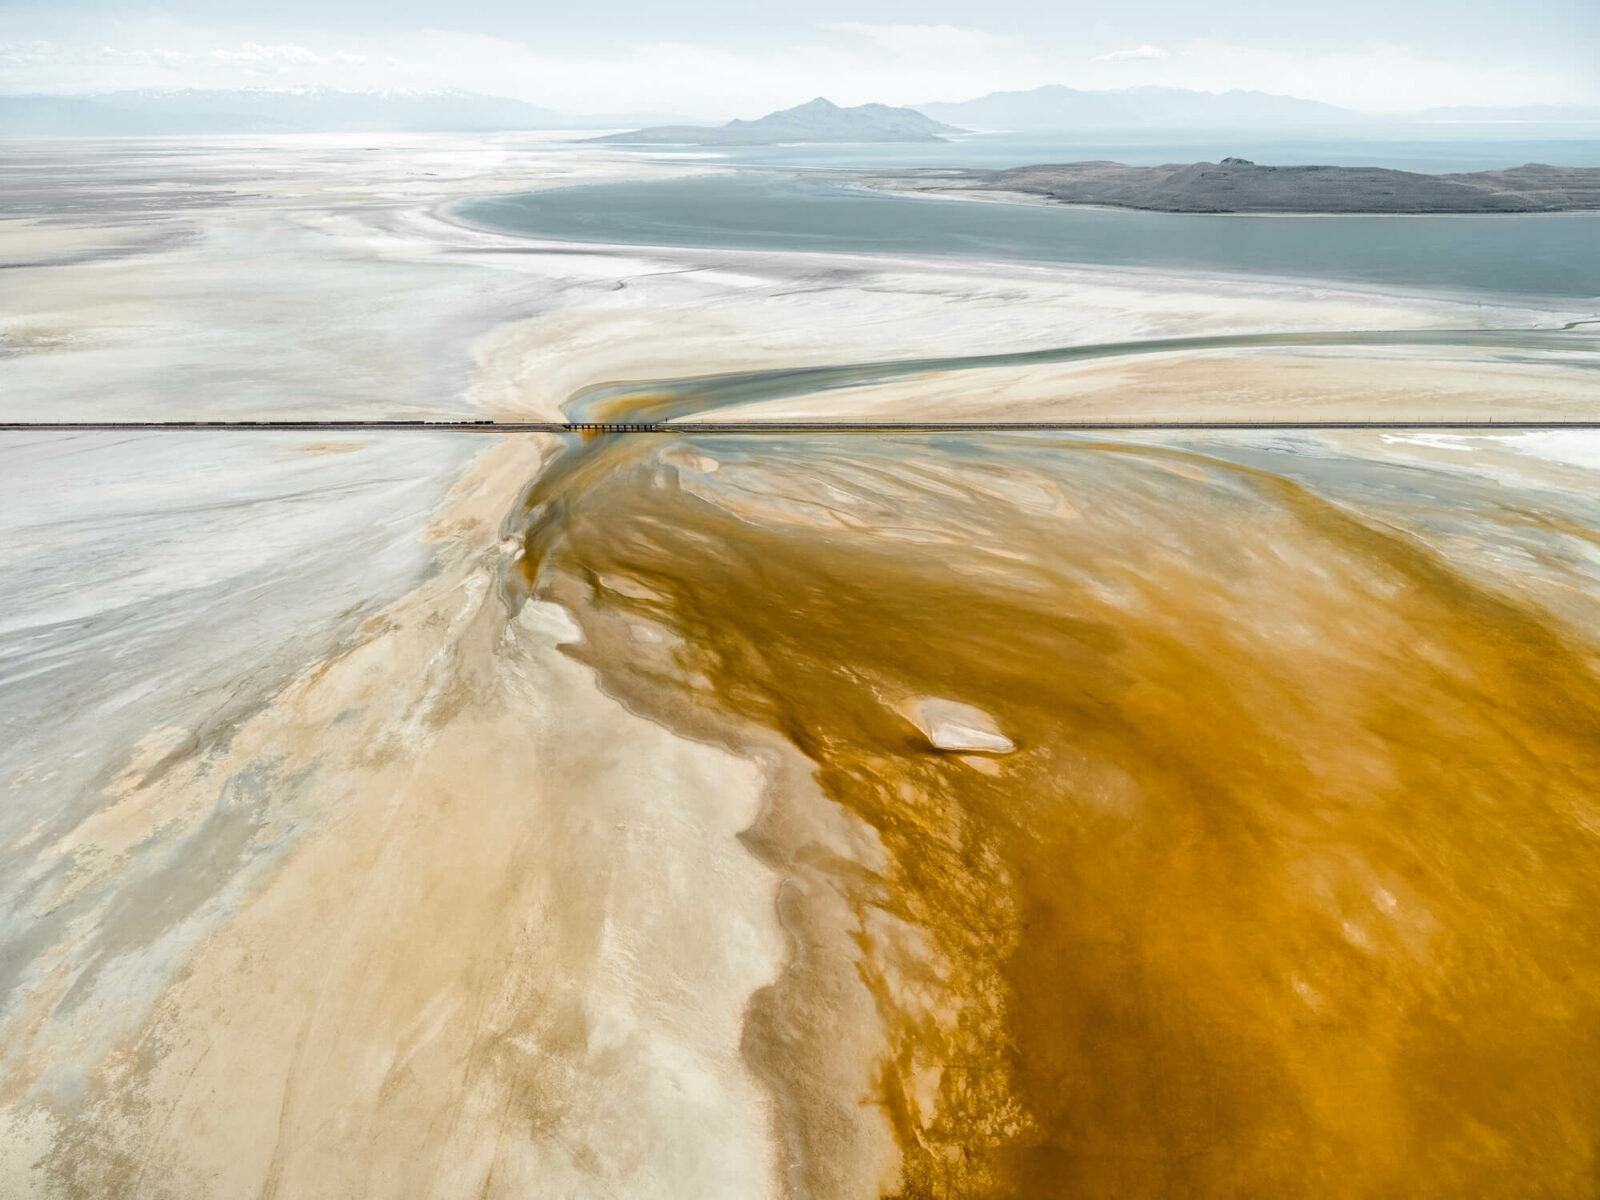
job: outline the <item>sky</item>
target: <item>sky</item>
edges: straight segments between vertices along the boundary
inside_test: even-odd
[[[1099,89],[1155,84],[1215,91],[1242,88],[1303,97],[1367,111],[1400,111],[1441,105],[1600,104],[1600,0],[1326,0],[1314,5],[1285,0],[1147,0],[1091,5],[1072,0],[824,0],[777,9],[740,0],[593,0],[555,4],[537,0],[170,0],[156,7],[134,0],[0,0],[0,93],[76,93],[132,88],[245,88],[454,89],[506,96],[573,113],[648,111],[709,118],[749,116],[823,95],[839,103],[915,104],[1053,84]]]

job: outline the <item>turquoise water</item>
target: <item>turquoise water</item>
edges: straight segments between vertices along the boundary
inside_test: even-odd
[[[464,221],[502,232],[565,241],[650,245],[958,257],[1238,273],[1378,285],[1387,289],[1464,292],[1600,306],[1600,214],[1380,217],[1219,216],[1154,213],[900,197],[780,171],[749,171],[677,180],[594,185],[464,202],[453,211]]]
[[[1319,164],[1381,167],[1431,173],[1475,171],[1538,162],[1566,166],[1600,166],[1600,122],[1535,124],[1519,123],[1296,129],[1233,129],[1149,130],[1114,128],[1021,132],[957,137],[944,143],[916,144],[793,145],[725,148],[697,153],[733,164],[854,168],[969,167],[999,168],[1040,163],[1104,159],[1142,165],[1216,160],[1235,155],[1266,164]]]

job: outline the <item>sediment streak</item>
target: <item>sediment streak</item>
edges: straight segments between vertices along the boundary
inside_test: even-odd
[[[756,439],[693,437],[598,444],[551,471],[528,497],[527,583],[577,611],[588,635],[582,655],[630,705],[690,735],[797,751],[749,841],[782,878],[792,962],[750,1009],[744,1053],[779,1094],[792,1195],[1119,1196],[1589,1194],[1600,1137],[1600,843],[1592,780],[1600,766],[1600,689],[1591,634],[1554,618],[1508,575],[1496,587],[1372,512],[1336,503],[1284,475],[1187,449],[1038,438],[802,439],[777,456]],[[903,714],[923,696],[976,705],[1017,747],[1009,754],[941,752]]]

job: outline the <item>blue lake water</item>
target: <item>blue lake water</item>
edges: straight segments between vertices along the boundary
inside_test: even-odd
[[[744,165],[856,168],[965,167],[1001,168],[1031,164],[1105,159],[1139,165],[1194,162],[1238,155],[1267,165],[1314,164],[1382,167],[1431,173],[1474,171],[1538,162],[1564,166],[1600,166],[1600,122],[1483,123],[1297,128],[1193,129],[1086,128],[1068,131],[1043,130],[958,136],[942,143],[799,145],[629,151],[647,157],[674,154]]]
[[[595,243],[961,257],[1325,279],[1394,289],[1477,293],[1553,301],[1585,308],[1600,304],[1600,213],[1457,216],[1223,216],[1157,213],[903,197],[771,168],[666,181],[593,185],[463,202],[453,211],[469,223],[522,236]]]

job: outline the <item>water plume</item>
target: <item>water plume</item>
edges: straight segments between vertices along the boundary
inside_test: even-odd
[[[780,873],[791,962],[748,1011],[744,1054],[779,1096],[791,1194],[815,1197],[1593,1194],[1600,1129],[1600,816],[1591,785],[1600,765],[1600,698],[1592,642],[1510,588],[1495,589],[1410,536],[1278,473],[1179,448],[1045,437],[747,438],[601,439],[545,475],[526,497],[527,586],[572,606],[588,633],[582,654],[614,694],[678,730],[785,760],[748,844]],[[972,707],[990,718],[1010,753],[943,751],[905,713],[929,699]]]

